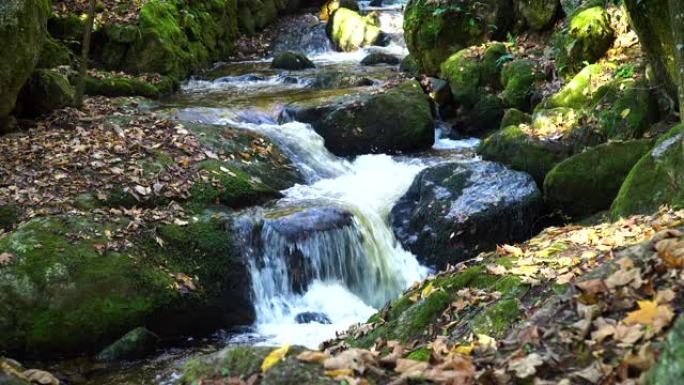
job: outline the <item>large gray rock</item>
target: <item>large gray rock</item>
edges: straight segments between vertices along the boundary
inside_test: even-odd
[[[428,98],[417,81],[408,81],[388,91],[370,95],[361,95],[329,101],[322,105],[299,108],[287,108],[285,114],[295,120],[311,124],[316,132],[324,138],[326,148],[334,154],[340,156],[349,156],[373,153],[399,153],[424,150],[430,148],[434,141],[434,129],[431,108]]]
[[[0,4],[0,44],[4,54],[0,56],[0,132],[7,128],[8,117],[14,108],[17,96],[22,87],[31,74],[38,61],[46,37],[47,21],[49,10],[49,3],[45,0],[3,0]]]
[[[402,197],[391,211],[390,220],[395,234],[404,247],[416,254],[423,263],[439,268],[475,257],[478,253],[495,248],[497,244],[519,241],[530,237],[533,233],[536,221],[542,209],[542,196],[533,179],[525,173],[510,170],[497,163],[479,161],[448,163],[426,169],[419,174],[406,194]]]

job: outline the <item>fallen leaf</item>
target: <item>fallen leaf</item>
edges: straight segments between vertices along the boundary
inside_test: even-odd
[[[326,353],[318,351],[306,351],[299,354],[296,358],[301,361],[306,362],[310,362],[323,363],[325,360],[330,358],[330,355]]]
[[[531,354],[511,361],[508,366],[509,370],[513,371],[517,377],[522,379],[530,377],[536,373],[536,368],[543,365],[544,361],[540,355],[536,353]]]
[[[262,373],[266,372],[272,367],[285,358],[289,350],[289,344],[286,344],[281,347],[273,350],[265,357],[261,365],[261,369]]]

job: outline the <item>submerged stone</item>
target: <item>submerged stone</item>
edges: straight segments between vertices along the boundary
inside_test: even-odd
[[[490,162],[473,162],[469,163],[450,163],[426,169],[417,176],[409,190],[397,203],[391,211],[390,222],[398,240],[424,263],[439,268],[444,268],[448,263],[453,264],[475,257],[480,252],[492,249],[498,244],[512,242],[528,238],[533,232],[535,222],[541,211],[542,201],[540,192],[531,177],[523,173],[510,170],[499,164]]]
[[[276,55],[271,64],[271,68],[290,70],[300,70],[312,68],[315,68],[315,64],[303,54],[299,52],[292,52],[288,51]]]
[[[393,55],[380,52],[372,52],[363,59],[360,64],[369,66],[381,64],[396,65],[400,64],[401,60],[397,57]]]
[[[295,322],[302,324],[314,323],[325,324],[332,324],[331,320],[327,315],[323,313],[309,312],[306,312],[295,315]]]

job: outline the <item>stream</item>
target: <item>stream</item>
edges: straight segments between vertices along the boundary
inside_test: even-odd
[[[334,52],[327,42],[318,46],[307,46],[307,55],[317,64],[315,69],[293,72],[286,72],[270,69],[270,60],[219,64],[204,77],[190,79],[183,84],[181,92],[163,102],[162,112],[181,122],[197,122],[235,127],[256,132],[269,138],[289,157],[304,176],[305,181],[282,192],[284,196],[271,208],[245,211],[236,221],[238,234],[245,243],[256,242],[264,246],[259,249],[245,249],[252,254],[249,263],[256,320],[252,327],[241,332],[220,335],[198,351],[217,349],[232,344],[282,345],[288,342],[313,348],[353,324],[365,321],[387,302],[396,298],[413,283],[425,277],[430,272],[395,239],[387,218],[392,206],[407,191],[416,175],[424,168],[456,157],[464,159],[472,158],[471,150],[479,141],[443,139],[437,121],[435,146],[431,152],[411,156],[365,155],[352,159],[338,158],[326,150],[323,139],[307,124],[279,119],[285,106],[291,103],[314,103],[331,97],[367,92],[382,86],[388,79],[399,76],[397,66],[361,66],[359,62],[372,50],[381,50],[402,57],[408,54],[403,41],[403,1],[386,1],[382,8],[369,7],[369,1],[361,1],[362,12],[377,11],[383,28],[393,39],[388,47],[374,47],[350,53]],[[110,384],[121,383],[174,383],[178,373],[167,368],[176,367],[199,349],[173,348],[145,362],[119,368],[115,375],[90,377],[86,383]],[[282,216],[314,216],[303,218],[310,222],[337,216],[345,218],[342,224],[310,231],[303,237],[286,237],[278,227]],[[322,73],[340,73],[371,79],[364,86],[340,88],[315,87],[317,77]],[[306,282],[294,289],[288,259],[294,252],[301,256]],[[300,314],[314,314],[325,318],[325,322],[297,323]],[[263,225],[254,240],[253,225],[262,220]]]

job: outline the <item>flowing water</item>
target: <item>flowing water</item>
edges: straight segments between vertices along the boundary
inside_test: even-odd
[[[304,175],[306,182],[283,191],[284,197],[273,207],[258,212],[246,210],[235,222],[245,224],[245,234],[238,234],[249,262],[256,322],[249,331],[224,338],[220,344],[255,343],[274,345],[292,343],[316,348],[318,344],[355,323],[364,321],[387,302],[399,296],[403,290],[427,274],[428,270],[397,242],[388,223],[388,215],[394,203],[407,191],[416,175],[427,166],[441,161],[445,154],[453,159],[455,153],[475,147],[477,140],[455,141],[441,137],[440,124],[436,124],[434,153],[410,157],[393,157],[381,154],[360,156],[352,160],[338,158],[326,150],[323,139],[307,124],[294,121],[279,124],[278,119],[287,103],[317,103],[330,97],[368,92],[384,84],[386,80],[398,75],[396,67],[385,66],[363,67],[358,63],[369,51],[380,49],[398,56],[406,55],[402,29],[402,12],[405,1],[386,1],[383,8],[371,9],[368,1],[360,1],[362,9],[377,11],[384,30],[392,36],[392,44],[383,48],[374,47],[351,53],[336,53],[327,46],[310,48],[309,56],[317,64],[315,69],[289,73],[270,69],[270,60],[219,65],[205,78],[188,80],[183,86],[182,92],[165,102],[163,112],[178,120],[227,125],[253,131],[268,137],[287,155]],[[324,72],[349,74],[370,79],[366,86],[334,88],[315,87],[317,75]],[[138,371],[155,372],[184,353],[179,349],[149,361]],[[324,315],[331,323],[296,323],[296,317],[303,313]],[[99,379],[100,383],[127,383],[130,371],[123,370],[115,378]],[[287,221],[306,224],[297,235],[288,232]],[[173,383],[174,376],[152,378],[153,383]],[[315,222],[322,218],[334,219],[333,225],[328,226]],[[299,259],[296,275],[291,265],[294,255]]]
[[[394,202],[406,192],[415,177],[433,158],[395,158],[385,155],[363,155],[351,161],[336,157],[326,150],[322,138],[307,124],[297,122],[277,123],[277,117],[285,103],[322,100],[327,97],[367,91],[384,83],[387,78],[397,75],[396,68],[386,66],[363,67],[358,64],[371,50],[382,50],[401,57],[407,54],[403,40],[402,21],[403,1],[395,1],[377,9],[370,8],[367,1],[361,2],[362,10],[377,12],[384,31],[390,34],[392,41],[388,47],[374,47],[350,53],[335,52],[324,46],[308,53],[317,65],[316,69],[291,73],[270,70],[268,61],[230,64],[215,68],[213,79],[193,79],[184,84],[183,91],[172,103],[182,106],[171,111],[176,119],[228,125],[258,132],[276,142],[303,173],[307,182],[284,191],[284,197],[277,205],[281,211],[289,207],[334,207],[352,215],[350,222],[339,228],[315,229],[294,240],[278,231],[278,222],[265,220],[256,236],[261,239],[244,242],[261,244],[260,248],[250,248],[249,260],[253,297],[257,320],[252,333],[238,336],[238,341],[251,337],[264,344],[296,343],[313,347],[356,322],[363,322],[378,309],[428,272],[396,241],[388,224],[388,215]],[[319,89],[314,86],[316,75],[323,72],[340,72],[372,78],[372,86],[339,89]],[[472,148],[477,142],[442,139],[437,129],[435,150]],[[329,324],[296,322],[297,315],[303,313],[322,314],[330,320]],[[291,261],[295,254],[302,260],[303,284],[293,275]]]

